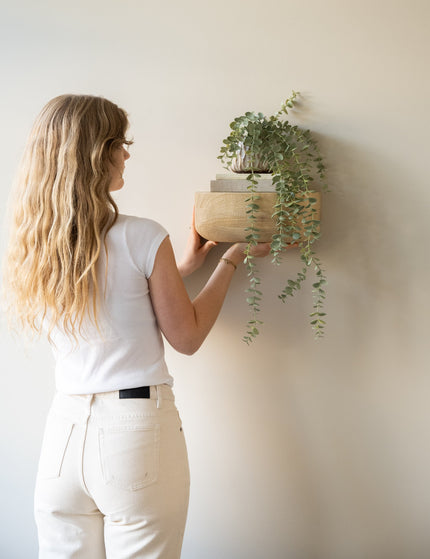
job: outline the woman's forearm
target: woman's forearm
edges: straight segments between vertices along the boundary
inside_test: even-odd
[[[231,282],[237,268],[242,262],[244,257],[243,250],[237,245],[232,245],[220,260],[214,271],[203,288],[192,303],[194,309],[197,333],[196,340],[196,351],[205,339],[213,326],[219,314],[223,304]]]

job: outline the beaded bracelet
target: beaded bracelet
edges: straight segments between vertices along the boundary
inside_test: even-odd
[[[233,266],[235,270],[237,270],[237,266],[234,262],[227,258],[223,257],[221,257],[220,260],[220,262],[223,261],[228,264],[232,265]]]

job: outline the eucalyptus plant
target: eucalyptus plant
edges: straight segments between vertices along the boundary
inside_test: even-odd
[[[297,293],[306,279],[309,268],[313,267],[315,279],[312,285],[313,308],[310,314],[311,324],[317,338],[324,336],[325,316],[324,308],[326,277],[321,262],[313,250],[313,244],[320,236],[320,223],[317,217],[316,198],[312,196],[316,191],[314,186],[317,181],[322,190],[328,190],[325,181],[325,166],[317,142],[310,131],[291,124],[286,118],[289,109],[293,109],[300,93],[293,91],[283,104],[278,112],[268,117],[261,113],[248,112],[234,119],[230,126],[230,134],[223,142],[218,158],[224,163],[226,169],[246,173],[249,193],[246,210],[249,224],[247,228],[245,259],[250,284],[246,291],[251,313],[244,340],[248,345],[259,333],[259,328],[263,323],[259,318],[262,296],[260,275],[250,249],[260,241],[260,233],[257,223],[258,212],[260,211],[257,184],[262,172],[270,172],[277,196],[272,215],[276,222],[276,232],[272,235],[271,246],[272,262],[277,265],[281,264],[283,250],[290,245],[298,245],[303,266],[294,279],[288,279],[279,297],[284,302]]]

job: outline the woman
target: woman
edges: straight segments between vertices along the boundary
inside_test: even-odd
[[[214,242],[202,244],[193,226],[183,261],[177,266],[166,229],[149,219],[120,215],[110,192],[122,188],[124,165],[129,156],[126,148],[131,142],[126,139],[127,113],[108,100],[94,96],[63,95],[50,101],[42,110],[30,134],[15,192],[14,216],[6,269],[10,308],[22,325],[49,336],[56,358],[56,393],[47,421],[36,484],[35,509],[41,558],[117,559],[144,558],[179,558],[188,507],[189,472],[184,438],[171,387],[173,382],[165,363],[161,333],[181,353],[192,354],[201,346],[217,317],[236,268],[243,261],[245,244],[235,244],[227,249],[204,288],[191,302],[181,279],[201,266]],[[264,244],[254,247],[255,256],[265,256],[270,249]]]

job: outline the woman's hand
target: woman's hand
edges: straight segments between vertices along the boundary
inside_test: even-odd
[[[241,242],[234,244],[225,252],[223,256],[233,262],[237,266],[244,261],[246,255],[246,251],[249,244]],[[258,243],[250,248],[249,255],[256,257],[264,257],[270,254],[270,243]]]
[[[239,242],[234,244],[224,253],[223,257],[224,257],[230,260],[237,266],[244,261],[247,254],[248,243]],[[251,246],[249,252],[250,256],[257,257],[265,257],[269,255],[271,250],[271,244],[266,242],[267,243],[259,243],[255,245]],[[295,243],[287,246],[284,250],[288,250],[299,246]]]
[[[202,244],[202,241],[200,236],[195,229],[195,212],[193,207],[192,225],[190,233],[182,259],[178,265],[178,269],[181,277],[186,277],[202,266],[205,260],[207,255],[212,248],[218,244],[213,241],[207,241]]]

